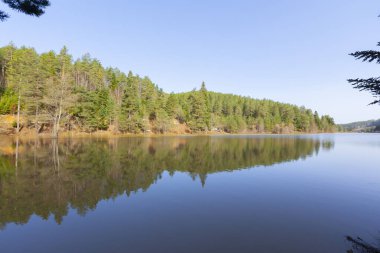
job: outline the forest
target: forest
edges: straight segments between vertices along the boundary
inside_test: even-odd
[[[245,96],[218,93],[207,90],[205,83],[197,90],[181,93],[166,93],[147,77],[141,77],[131,72],[127,74],[116,68],[103,66],[100,61],[87,54],[76,60],[68,53],[68,49],[64,46],[59,53],[52,51],[39,54],[35,49],[27,47],[17,47],[11,44],[0,48],[0,127],[3,133],[16,133],[28,131],[36,133],[50,133],[55,137],[60,132],[93,132],[102,130],[114,133],[197,133],[201,132],[254,133],[286,133],[301,132],[305,133],[332,132],[336,130],[333,118],[327,115],[319,116],[318,112],[306,108],[265,99],[260,100]]]
[[[368,133],[375,132],[380,132],[380,119],[376,120],[372,120],[364,121],[353,122],[345,124],[338,125],[337,128],[341,129],[341,131],[350,132],[370,132]]]

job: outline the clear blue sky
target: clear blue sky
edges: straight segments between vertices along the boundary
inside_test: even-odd
[[[380,106],[367,106],[373,99],[369,94],[352,89],[346,81],[347,78],[379,76],[379,65],[355,61],[348,53],[363,49],[375,49],[380,37],[380,2],[375,0],[320,0],[316,1],[294,0],[102,0],[51,0],[52,5],[40,19],[10,11],[0,2],[0,8],[8,11],[11,16],[9,20],[0,24],[0,47],[12,41],[18,46],[24,45],[34,47],[39,53],[52,49],[57,51],[65,44],[76,59],[86,52],[99,59],[105,66],[114,66],[126,72],[130,70],[142,76],[148,76],[167,92],[187,91],[199,86],[203,80],[209,90],[227,93],[232,93],[259,98],[266,98],[305,106],[324,114],[330,114],[339,123],[376,118],[380,118]]]

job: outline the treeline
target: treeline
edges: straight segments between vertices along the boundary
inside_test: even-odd
[[[233,133],[245,131],[278,133],[305,132],[329,132],[335,130],[334,120],[329,116],[319,116],[318,113],[302,107],[266,100],[259,100],[241,96],[209,92],[203,82],[200,89],[185,93],[166,93],[156,85],[147,77],[141,77],[130,72],[126,74],[115,68],[105,68],[97,59],[91,58],[88,54],[74,61],[65,46],[58,54],[52,51],[39,54],[32,48],[23,47],[19,48],[11,45],[0,48],[0,114],[16,114],[14,127],[18,133],[23,127],[33,129],[37,132],[50,131],[56,136],[60,130],[90,132],[100,130],[109,130],[114,132],[133,133],[155,132],[160,133],[182,131],[190,132],[211,131],[223,131]]]
[[[380,119],[376,120],[372,120],[355,122],[344,124],[342,124],[338,125],[338,128],[342,130],[340,131],[347,132],[380,132]]]

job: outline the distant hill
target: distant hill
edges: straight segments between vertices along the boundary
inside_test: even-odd
[[[361,121],[344,124],[340,124],[339,126],[343,131],[354,132],[380,132],[380,119],[376,120]]]

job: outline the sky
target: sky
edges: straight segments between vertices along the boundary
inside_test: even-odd
[[[375,0],[320,0],[316,1],[294,0],[80,0],[51,0],[51,5],[43,16],[36,18],[9,10],[0,0],[0,8],[12,16],[6,21],[0,23],[0,47],[12,42],[17,46],[33,47],[40,53],[52,50],[58,51],[65,45],[76,59],[87,53],[101,61],[103,65],[116,67],[125,72],[131,71],[142,76],[147,76],[166,92],[181,92],[199,88],[203,80],[208,90],[274,100],[304,106],[323,114],[329,114],[339,123],[380,118],[380,106],[368,106],[374,99],[370,94],[353,89],[346,80],[350,78],[378,76],[378,64],[357,62],[349,53],[360,50],[375,49],[380,37],[380,2]]]

